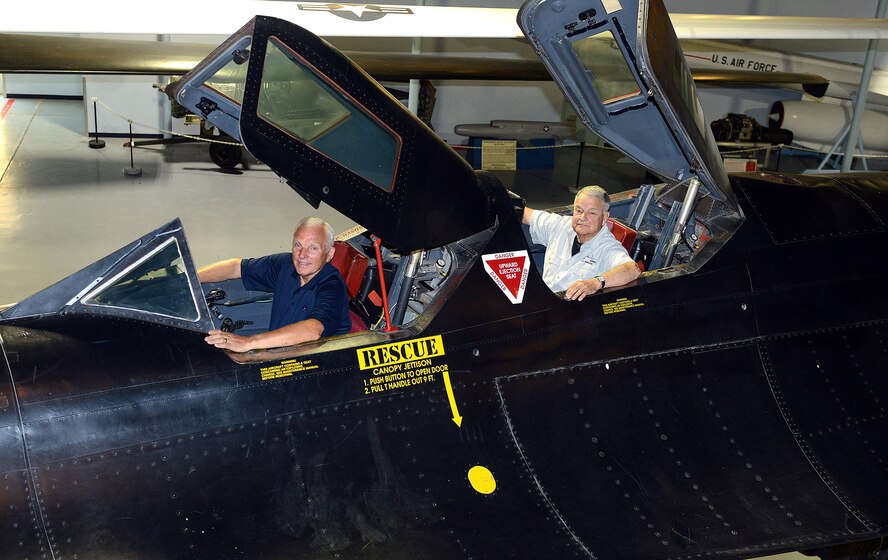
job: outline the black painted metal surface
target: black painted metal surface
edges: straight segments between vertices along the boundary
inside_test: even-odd
[[[658,279],[656,275],[578,303],[558,300],[532,271],[522,306],[509,303],[476,261],[424,332],[395,335],[391,340],[441,335],[445,354],[433,363],[447,365],[463,425],[455,426],[443,379],[366,395],[357,353],[380,339],[361,335],[297,356],[317,368],[263,382],[263,370],[285,360],[240,365],[203,342],[200,334],[158,324],[72,315],[17,319],[0,325],[0,335],[11,376],[4,371],[0,473],[3,485],[0,541],[4,558],[277,558],[342,557],[395,558],[532,558],[564,556],[607,558],[736,558],[862,539],[886,533],[885,410],[886,307],[880,290],[888,271],[867,257],[886,240],[880,212],[864,204],[868,231],[855,231],[859,211],[830,218],[849,227],[831,235],[816,224],[804,235],[806,209],[801,202],[785,213],[802,240],[776,240],[759,218],[783,204],[779,183],[748,177],[734,181],[749,218],[720,254],[695,274]],[[524,242],[515,212],[505,211],[484,252],[518,249]],[[490,470],[497,483],[492,494],[475,490],[466,475],[477,464]],[[853,185],[862,201],[886,188],[888,181],[874,174]],[[622,313],[605,314],[602,309],[619,297],[643,303]],[[829,253],[837,267],[809,267],[810,259]]]

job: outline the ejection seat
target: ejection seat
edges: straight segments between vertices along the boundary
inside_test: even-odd
[[[630,255],[633,255],[635,251],[635,242],[637,238],[637,231],[621,222],[617,221],[612,218],[608,218],[606,224],[616,239],[620,242]],[[645,266],[643,260],[636,260],[636,264],[641,272],[645,272]]]
[[[337,268],[345,281],[349,297],[349,313],[351,321],[351,332],[358,332],[368,330],[366,323],[359,314],[355,312],[351,304],[357,296],[369,264],[367,256],[363,254],[346,242],[337,240],[333,243],[335,251],[331,264]]]
[[[637,231],[609,217],[606,222],[608,228],[614,236],[623,246],[631,254],[637,235]]]

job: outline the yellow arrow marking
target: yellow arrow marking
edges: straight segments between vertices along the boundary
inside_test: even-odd
[[[454,395],[449,375],[449,371],[444,371],[443,374],[444,383],[452,413],[452,421],[459,427],[461,428],[462,418],[459,413],[456,401]]]

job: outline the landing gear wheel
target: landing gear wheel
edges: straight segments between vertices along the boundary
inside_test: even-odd
[[[211,143],[209,149],[209,153],[212,160],[219,168],[230,170],[235,168],[242,161],[243,155],[242,149],[238,146],[234,146],[225,144]],[[226,137],[219,137],[226,141],[233,141],[233,139]]]

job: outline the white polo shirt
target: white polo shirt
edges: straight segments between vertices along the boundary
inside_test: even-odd
[[[534,209],[529,225],[532,242],[546,245],[543,279],[554,292],[564,291],[576,280],[588,280],[626,262],[633,262],[627,251],[613,235],[605,224],[593,238],[580,246],[580,251],[575,255],[571,255],[572,247],[576,234],[571,226],[571,217],[558,215]]]

